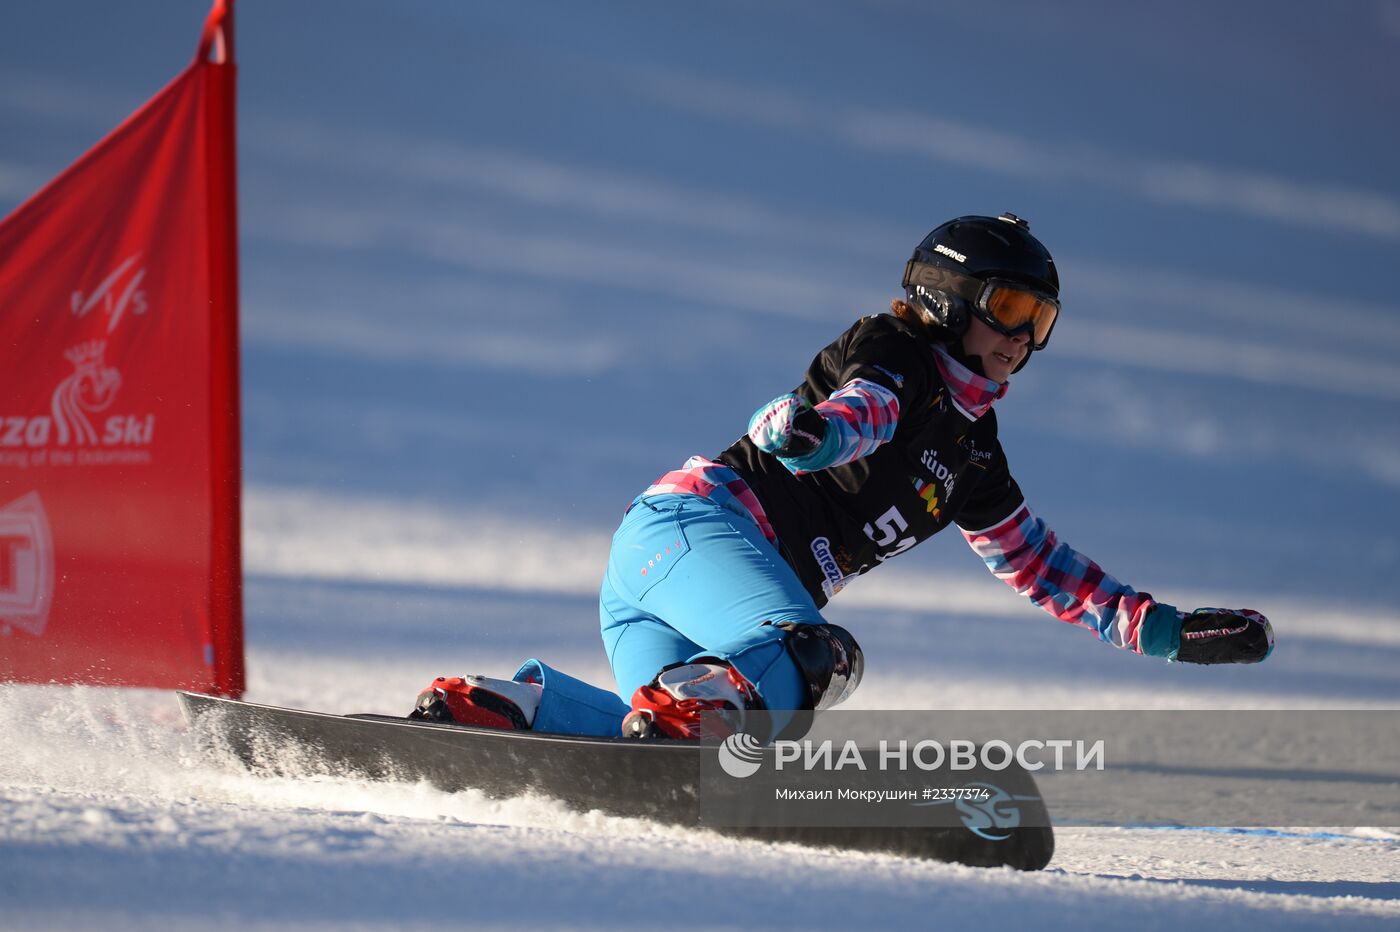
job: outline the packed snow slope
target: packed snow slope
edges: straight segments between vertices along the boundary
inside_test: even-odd
[[[1280,647],[1260,668],[1179,668],[1119,654],[1028,606],[988,576],[959,539],[933,541],[844,591],[828,614],[857,633],[868,654],[860,708],[1395,708],[1400,705],[1400,613],[1389,596],[1400,561],[1400,306],[1391,275],[1399,242],[1400,6],[1365,1],[1322,10],[1255,2],[1112,8],[1099,4],[776,3],[515,5],[239,0],[248,698],[333,711],[404,712],[437,673],[509,673],[530,654],[607,684],[592,595],[615,520],[639,489],[692,454],[722,450],[759,404],[795,385],[812,354],[858,316],[886,308],[910,249],[934,223],[965,212],[1025,215],[1060,261],[1065,312],[1048,351],[1035,357],[998,409],[1012,466],[1032,505],[1067,539],[1126,581],[1174,604],[1254,606],[1275,619]],[[0,928],[156,928],[686,927],[1195,928],[1394,928],[1400,917],[1400,835],[1387,827],[1292,827],[1285,812],[1272,832],[1062,827],[1052,869],[1034,876],[742,842],[562,810],[547,800],[502,801],[331,777],[256,778],[196,754],[169,694],[0,685]],[[97,5],[57,0],[0,9],[0,215],[41,185],[171,77],[193,52],[203,0]]]

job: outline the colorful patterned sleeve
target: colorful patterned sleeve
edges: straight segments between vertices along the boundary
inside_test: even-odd
[[[1107,574],[1094,562],[1061,541],[1053,531],[1025,505],[997,525],[980,531],[961,531],[973,550],[981,557],[993,574],[1058,619],[1096,631],[1100,640],[1137,653],[1156,653],[1144,638],[1149,616],[1158,604],[1149,594],[1138,592]]]
[[[792,472],[800,474],[846,464],[868,456],[893,437],[898,424],[900,405],[895,394],[883,386],[865,379],[857,378],[848,382],[814,408],[827,422],[827,436],[819,448],[804,458],[779,458]]]

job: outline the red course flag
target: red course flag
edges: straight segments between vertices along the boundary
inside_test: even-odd
[[[244,690],[240,553],[235,100],[231,0],[215,0],[194,62],[168,86],[0,224],[0,680],[195,688],[236,696]]]

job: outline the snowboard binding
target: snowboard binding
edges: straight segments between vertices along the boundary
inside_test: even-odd
[[[540,689],[536,685],[476,676],[462,677],[438,677],[420,693],[408,718],[434,722],[513,730],[530,730],[540,699]]]
[[[764,710],[764,704],[750,683],[731,665],[714,660],[696,663],[679,663],[663,669],[652,682],[638,689],[632,699],[632,711],[622,720],[623,737],[639,739],[721,740],[743,729],[746,710]]]

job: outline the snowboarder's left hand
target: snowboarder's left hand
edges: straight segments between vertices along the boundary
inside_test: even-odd
[[[1181,614],[1179,647],[1169,659],[1181,662],[1203,664],[1242,663],[1257,663],[1267,658],[1274,648],[1274,634],[1269,620],[1261,613],[1248,609],[1199,608],[1189,614]]]

